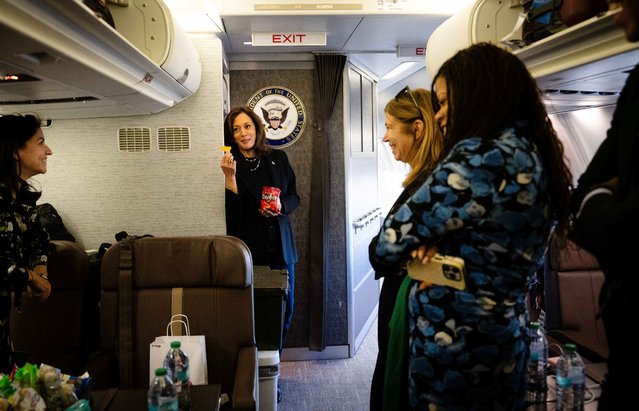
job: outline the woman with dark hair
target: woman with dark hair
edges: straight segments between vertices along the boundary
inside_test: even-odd
[[[430,91],[420,88],[412,90],[406,86],[392,99],[385,105],[385,132],[383,139],[389,146],[395,159],[409,165],[410,169],[402,185],[404,189],[387,215],[392,216],[402,203],[419,188],[434,166],[442,148],[442,136],[435,120]],[[376,260],[375,249],[377,245],[377,237],[374,237],[369,246],[369,260],[374,270],[376,279],[383,278],[378,307],[378,354],[371,385],[370,410],[386,410],[384,403],[397,403],[398,391],[403,391],[405,380],[399,381],[399,388],[388,390],[390,394],[386,399],[384,383],[387,368],[389,329],[391,317],[400,288],[406,274],[404,264],[386,263]]]
[[[289,216],[300,204],[300,199],[297,193],[295,175],[284,151],[271,149],[267,144],[265,129],[259,116],[247,107],[235,107],[228,114],[224,123],[224,144],[232,148],[224,154],[220,164],[225,177],[226,196],[225,200],[227,233],[244,241],[250,249],[254,265],[265,265],[274,268],[286,268],[288,272],[288,287],[282,341],[284,341],[292,322],[294,299],[294,265],[298,260],[291,222]],[[277,187],[280,191],[277,210],[260,208],[263,187]]]
[[[465,287],[460,290],[445,284],[412,281],[408,295],[407,306],[409,322],[408,401],[411,410],[515,410],[524,409],[526,362],[528,350],[526,294],[534,273],[541,263],[551,227],[564,235],[569,225],[568,207],[571,176],[565,162],[562,147],[544,109],[537,86],[524,65],[516,56],[494,45],[481,43],[460,51],[442,65],[434,79],[434,93],[438,110],[436,118],[444,131],[444,148],[438,163],[420,188],[384,223],[376,249],[376,258],[386,262],[407,261],[416,256],[425,263],[430,262],[434,252],[463,258],[466,270]]]
[[[10,336],[11,293],[15,291],[14,306],[19,309],[22,294],[26,291],[32,296],[41,300],[47,299],[52,289],[47,277],[47,263],[49,252],[49,236],[41,224],[36,209],[36,202],[42,193],[34,191],[27,179],[39,174],[46,173],[47,157],[53,153],[45,143],[39,120],[35,115],[5,115],[0,117],[0,373],[9,373],[15,361]]]

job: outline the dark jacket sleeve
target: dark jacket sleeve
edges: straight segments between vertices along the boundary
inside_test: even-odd
[[[375,279],[377,279],[388,276],[393,275],[403,275],[405,263],[399,264],[391,264],[380,261],[376,257],[375,249],[378,243],[379,235],[376,235],[371,241],[369,245],[368,251],[369,255],[369,261],[372,267],[375,272]]]
[[[225,189],[225,212],[226,220],[227,234],[233,235],[234,230],[239,224],[240,219],[241,215],[240,211],[241,207],[239,205],[240,201],[240,196],[234,193],[230,189]]]
[[[613,268],[625,260],[626,256],[633,255],[635,246],[639,240],[639,191],[639,164],[636,157],[639,150],[639,72],[638,65],[630,75],[619,99],[607,137],[597,151],[586,171],[580,178],[578,186],[573,195],[571,207],[573,213],[577,213],[585,196],[596,186],[614,177],[620,177],[619,195],[601,194],[591,197],[584,205],[579,218],[575,220],[572,236],[575,241],[595,255],[604,268]],[[620,238],[629,237],[630,241],[619,241]]]
[[[281,190],[280,199],[282,206],[281,211],[282,215],[276,217],[280,230],[283,257],[286,264],[295,264],[299,259],[295,243],[292,225],[289,216],[300,204],[300,198],[297,191],[295,174],[288,160],[286,153],[280,150],[273,150],[272,155],[276,162],[279,171],[278,173],[281,178],[276,178],[277,184]]]
[[[399,263],[389,263],[381,261],[376,257],[376,249],[380,236],[383,235],[383,228],[371,241],[368,248],[369,256],[369,261],[375,272],[375,278],[377,279],[391,275],[405,275],[405,262]],[[388,218],[397,211],[397,210],[423,183],[429,175],[430,173],[428,169],[423,169],[418,175],[400,194],[391,208],[386,218]]]
[[[282,161],[283,172],[285,176],[285,185],[282,189],[283,194],[280,198],[282,206],[282,214],[288,215],[294,211],[300,204],[300,198],[297,191],[296,184],[296,176],[288,160],[286,153],[280,150],[280,161]]]

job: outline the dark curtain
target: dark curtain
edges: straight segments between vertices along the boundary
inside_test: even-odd
[[[328,248],[330,213],[330,189],[331,185],[330,164],[330,139],[328,125],[340,88],[346,59],[344,55],[320,54],[314,56],[317,76],[316,90],[315,94],[318,117],[316,122],[317,132],[313,143],[310,210],[310,306],[309,349],[315,351],[321,351],[326,348],[325,335],[326,324],[327,278],[328,263],[329,259]]]

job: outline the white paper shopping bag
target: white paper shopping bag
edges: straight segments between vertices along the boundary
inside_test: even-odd
[[[165,357],[171,348],[170,345],[172,341],[181,341],[181,350],[185,353],[189,360],[189,370],[190,380],[192,385],[204,385],[208,384],[208,376],[205,335],[190,335],[190,328],[187,317],[182,314],[171,316],[171,321],[167,324],[167,335],[156,337],[154,341],[150,343],[150,355],[149,360],[150,368],[149,373],[151,381],[155,375],[155,370],[162,367]],[[186,335],[183,336],[173,335],[173,323],[179,323],[184,324]],[[177,318],[185,318],[185,321]]]

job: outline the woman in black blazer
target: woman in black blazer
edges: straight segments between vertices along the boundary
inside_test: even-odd
[[[300,200],[296,187],[296,178],[284,151],[272,149],[267,145],[265,130],[259,117],[249,107],[234,107],[226,117],[224,125],[224,144],[232,148],[222,156],[221,167],[225,177],[226,194],[225,199],[227,234],[237,237],[244,241],[252,252],[253,265],[267,265],[274,269],[286,268],[288,272],[288,290],[282,339],[283,342],[292,322],[294,299],[294,265],[298,260],[291,222],[288,216],[299,206]],[[261,208],[262,190],[264,186],[280,188],[279,207],[278,212]]]

